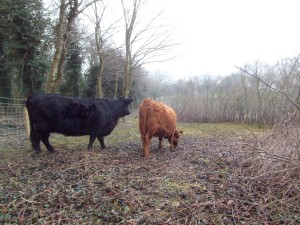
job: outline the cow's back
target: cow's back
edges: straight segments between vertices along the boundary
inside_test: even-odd
[[[139,108],[139,125],[141,134],[146,134],[149,129],[151,129],[153,133],[160,132],[167,132],[169,133],[175,131],[176,127],[176,114],[173,109],[159,102],[149,99],[145,99],[141,104]]]
[[[53,95],[35,94],[28,98],[26,104],[29,114],[30,119],[33,124],[38,130],[48,132],[54,132],[61,133],[65,135],[82,135],[89,134],[90,132],[92,122],[96,114],[96,106],[92,100],[87,100],[80,98],[76,98],[66,97],[58,95]]]

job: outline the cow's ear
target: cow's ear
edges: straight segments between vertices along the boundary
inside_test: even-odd
[[[127,104],[129,104],[134,100],[130,98],[126,99],[126,98],[122,96],[118,98],[123,102]]]
[[[128,104],[132,103],[133,101],[133,99],[129,98],[127,99],[123,99],[124,102]]]

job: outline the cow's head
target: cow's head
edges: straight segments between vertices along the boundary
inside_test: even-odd
[[[120,97],[119,99],[122,103],[121,111],[120,114],[121,112],[121,117],[125,116],[130,114],[129,105],[131,102],[132,104],[133,99],[129,98]]]
[[[178,146],[178,141],[180,136],[182,135],[183,131],[182,130],[178,131],[176,130],[173,137],[173,146],[176,147]]]

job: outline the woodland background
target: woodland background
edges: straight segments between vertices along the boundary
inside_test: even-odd
[[[260,62],[251,62],[240,67],[239,73],[231,74],[222,74],[218,77],[208,75],[197,75],[174,81],[171,74],[167,74],[162,71],[149,72],[143,67],[148,63],[155,62],[158,58],[162,61],[170,59],[169,52],[178,45],[171,37],[172,30],[167,23],[157,26],[157,17],[163,15],[163,11],[152,17],[146,17],[142,12],[149,6],[147,1],[142,0],[126,1],[120,1],[119,6],[122,12],[118,21],[110,21],[109,1],[89,0],[80,1],[76,0],[47,1],[35,0],[3,0],[0,9],[0,96],[18,99],[24,99],[35,92],[56,93],[71,96],[114,98],[121,95],[134,98],[134,107],[137,107],[144,97],[149,97],[167,102],[174,107],[180,121],[191,122],[216,122],[235,121],[260,124],[273,124],[281,120],[283,115],[296,112],[299,107],[299,56],[281,59],[274,65],[265,64]],[[122,37],[117,44],[112,37],[118,35]],[[141,20],[147,21],[141,26]]]

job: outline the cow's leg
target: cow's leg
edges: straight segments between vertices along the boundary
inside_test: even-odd
[[[34,148],[36,153],[40,153],[41,152],[40,143],[40,139],[37,139],[34,144]]]
[[[145,135],[141,134],[142,148],[143,152],[145,148]]]
[[[104,143],[104,137],[102,136],[98,136],[98,139],[100,143],[102,149],[106,148],[105,144]]]
[[[50,153],[54,153],[55,151],[54,147],[49,143],[49,138],[50,134],[48,133],[44,134],[43,133],[40,137],[42,141],[46,147],[47,149]]]
[[[32,131],[31,130],[30,136],[30,140],[32,144],[32,146],[36,153],[40,153],[41,152],[40,145],[40,139],[36,132]]]
[[[170,145],[170,151],[174,151],[174,143],[173,145],[174,134],[173,134],[168,138]]]
[[[162,137],[158,137],[159,141],[159,149],[162,149],[162,142],[163,138]]]
[[[93,134],[91,134],[89,140],[88,149],[92,149],[93,144],[97,136]]]
[[[145,157],[149,157],[150,150],[150,146],[151,136],[147,135],[145,135],[144,140],[144,151]]]
[[[40,139],[38,138],[36,138],[32,143],[34,149],[37,154],[41,152],[40,143]]]

